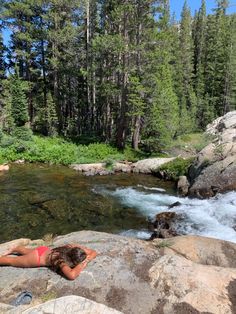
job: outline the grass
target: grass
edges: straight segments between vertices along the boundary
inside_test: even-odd
[[[160,249],[161,248],[167,247],[171,247],[173,244],[174,243],[167,240],[163,240],[159,242],[154,244],[155,246],[156,247]]]
[[[117,161],[127,160],[132,162],[151,157],[168,157],[168,155],[152,154],[145,153],[141,151],[135,151],[129,146],[122,152],[110,145],[103,143],[93,143],[86,145],[79,144],[68,141],[63,138],[57,137],[52,138],[29,134],[27,141],[25,136],[10,136],[2,133],[0,137],[0,164],[11,162],[21,159],[23,159],[27,162],[39,162],[55,164],[69,165],[73,163],[80,163],[78,164],[88,163],[105,162],[108,169],[112,169],[114,163]],[[193,155],[207,145],[211,141],[204,134],[196,133],[197,134],[182,135],[177,140],[173,141],[168,150],[169,155],[175,155],[174,150],[176,149],[184,151],[192,151]],[[21,135],[23,133],[17,132]]]
[[[184,151],[191,152],[194,154],[198,153],[200,151],[212,141],[212,137],[203,133],[191,133],[193,134],[188,134],[179,136],[177,139],[172,142],[168,150],[170,151],[176,148],[180,149]]]
[[[45,245],[50,246],[52,245],[54,240],[56,237],[56,235],[49,233],[48,233],[44,235],[42,239],[44,241]]]
[[[43,303],[53,299],[56,299],[58,297],[56,292],[54,291],[50,291],[41,296],[41,299]]]
[[[21,159],[23,159],[27,162],[38,162],[67,165],[74,163],[87,163],[106,162],[110,167],[116,160],[124,160],[135,161],[146,155],[135,151],[130,148],[126,148],[123,153],[110,145],[102,143],[94,143],[87,145],[78,145],[61,138],[53,138],[37,136],[31,136],[32,139],[27,141],[14,137],[4,135],[0,142],[0,164],[11,162]]]

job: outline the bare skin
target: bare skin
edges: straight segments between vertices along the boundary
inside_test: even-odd
[[[25,268],[38,267],[50,267],[50,258],[51,251],[50,249],[44,252],[44,254],[40,256],[40,264],[38,261],[38,252],[34,249],[30,249],[23,246],[17,246],[7,251],[4,255],[0,257],[0,266],[9,266]],[[78,277],[82,270],[86,267],[89,262],[97,256],[97,252],[83,246],[75,244],[67,245],[70,247],[78,247],[84,250],[87,256],[85,260],[73,268],[69,267],[66,263],[62,263],[60,266],[62,272],[68,280],[73,280]],[[22,255],[13,257],[6,255],[14,254],[14,253]]]

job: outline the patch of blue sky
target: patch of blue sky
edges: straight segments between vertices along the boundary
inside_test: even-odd
[[[170,4],[171,12],[174,13],[175,11],[176,19],[179,20],[180,20],[181,13],[185,0],[170,0]],[[198,11],[201,6],[201,0],[190,0],[188,1],[187,2],[190,8],[193,16],[196,10]],[[206,0],[206,4],[207,14],[211,14],[212,13],[212,9],[216,8],[216,1],[214,0]],[[229,6],[227,10],[227,14],[231,14],[236,13],[236,0],[233,0],[229,1]]]
[[[184,3],[185,0],[170,0],[170,3],[171,13],[175,13],[176,19],[179,20],[181,15],[181,13]],[[191,10],[193,16],[195,11],[200,9],[201,4],[201,0],[189,0],[187,2]],[[207,14],[210,14],[215,7],[216,9],[216,1],[214,0],[207,0],[206,3]],[[227,10],[227,14],[231,14],[236,13],[236,0],[233,0],[229,1],[229,6]],[[9,29],[5,29],[4,31],[3,29],[3,35],[4,45],[8,45],[10,38],[11,31]]]

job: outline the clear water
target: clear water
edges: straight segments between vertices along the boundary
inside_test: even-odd
[[[151,187],[156,186],[166,190],[170,193],[174,193],[174,189],[173,184],[166,184],[151,176],[119,174],[110,176],[102,176],[86,177],[69,168],[60,166],[49,166],[41,164],[28,164],[24,165],[11,165],[9,172],[0,172],[0,243],[9,240],[21,237],[40,238],[47,234],[59,235],[81,230],[86,229],[115,233],[119,233],[131,229],[146,229],[147,225],[146,216],[139,212],[135,206],[131,206],[121,203],[117,198],[112,195],[98,193],[97,190],[103,190],[116,191],[117,188],[129,188],[139,186],[145,181],[146,185]]]
[[[0,235],[0,242],[22,237],[40,238],[49,233],[56,235],[64,234],[85,229],[124,234],[141,238],[148,238],[150,234],[147,229],[147,218],[152,218],[158,213],[165,211],[174,211],[183,217],[175,226],[180,234],[194,234],[212,237],[236,242],[236,192],[231,192],[208,199],[202,200],[177,197],[173,183],[163,182],[152,176],[132,174],[120,174],[109,176],[102,176],[86,177],[68,168],[33,164],[35,165],[15,165],[11,167],[9,172],[0,173],[0,220],[1,224]],[[181,202],[181,206],[170,209],[167,207],[177,201]]]

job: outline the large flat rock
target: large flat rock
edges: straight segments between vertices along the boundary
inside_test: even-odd
[[[21,306],[16,308],[12,308],[12,309],[8,311],[8,314],[72,314],[76,313],[83,314],[122,314],[122,312],[116,310],[108,307],[104,305],[82,297],[71,295],[72,296],[67,296],[51,300],[44,303],[32,307],[28,309],[24,309],[25,306]]]
[[[99,254],[80,275],[75,281],[69,281],[47,268],[36,268],[26,269],[7,267],[0,267],[0,313],[18,314],[18,308],[23,314],[50,313],[52,308],[61,304],[58,314],[63,307],[64,302],[68,302],[68,308],[75,307],[76,311],[69,310],[69,313],[80,313],[79,309],[83,301],[86,306],[97,309],[93,302],[98,302],[97,311],[81,313],[115,313],[119,311],[125,314],[177,314],[202,313],[225,314],[236,313],[236,275],[235,262],[236,244],[219,240],[194,236],[185,236],[150,242],[109,234],[90,231],[81,231],[58,237],[53,241],[53,246],[58,246],[70,243],[79,243],[97,250]],[[33,298],[32,304],[13,309],[9,304],[18,294],[26,289],[32,292]],[[19,239],[17,245],[21,241],[31,246],[41,242],[27,239]],[[10,245],[6,243],[0,246],[6,248]],[[59,298],[68,296],[65,300]]]
[[[10,303],[18,294],[24,290],[28,290],[32,292],[35,300],[39,302],[51,295],[55,297],[60,297],[70,295],[78,295],[108,306],[125,313],[150,313],[156,302],[156,293],[155,289],[150,289],[150,285],[148,271],[151,267],[153,262],[159,257],[159,252],[152,244],[141,240],[132,239],[110,234],[87,231],[81,231],[57,238],[54,243],[55,247],[69,243],[79,243],[94,249],[100,254],[94,259],[75,281],[70,281],[53,272],[47,268],[36,268],[26,269],[7,267],[0,267],[0,302],[5,303]]]

